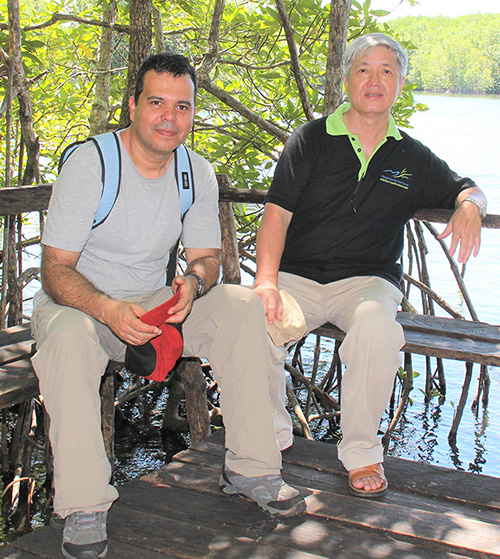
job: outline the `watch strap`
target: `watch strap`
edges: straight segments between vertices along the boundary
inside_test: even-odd
[[[481,220],[484,220],[487,214],[486,206],[472,196],[469,196],[464,199],[462,203],[465,202],[470,202],[474,204],[478,209]]]
[[[204,280],[197,274],[193,272],[189,272],[184,276],[193,276],[198,282],[198,286],[196,291],[195,298],[196,299],[200,298],[203,294],[205,285]]]

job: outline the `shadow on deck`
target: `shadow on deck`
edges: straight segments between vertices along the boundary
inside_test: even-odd
[[[111,509],[108,522],[109,559],[214,558],[241,559],[298,559],[345,558],[349,559],[484,558],[500,557],[500,479],[452,470],[394,458],[386,458],[385,467],[390,486],[388,494],[381,500],[373,501],[351,497],[348,491],[346,474],[338,460],[335,445],[297,439],[292,449],[284,452],[284,479],[302,490],[308,506],[307,514],[287,520],[278,520],[263,512],[252,502],[219,494],[218,483],[224,453],[222,432],[175,456],[174,461],[158,471],[127,483],[120,488],[120,498]],[[11,559],[60,558],[62,521],[25,535],[0,551],[0,557]]]

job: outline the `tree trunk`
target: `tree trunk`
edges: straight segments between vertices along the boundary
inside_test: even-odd
[[[114,33],[111,27],[103,27],[100,45],[99,59],[97,65],[97,74],[94,101],[92,107],[89,121],[90,125],[90,135],[94,135],[105,132],[107,128],[109,105],[109,99],[111,79],[111,68],[114,45]],[[112,25],[115,23],[116,9],[116,0],[104,0],[104,9],[103,18],[105,22]]]
[[[281,23],[284,29],[291,60],[291,65],[293,73],[298,90],[302,106],[307,120],[314,120],[314,115],[310,105],[302,73],[300,69],[299,59],[294,38],[294,32],[283,0],[275,0]]]
[[[334,112],[341,103],[343,98],[343,86],[342,58],[346,45],[349,19],[349,15],[351,8],[351,0],[331,0],[329,43],[327,60],[323,116],[326,116]]]
[[[33,127],[33,109],[29,92],[26,85],[27,81],[24,72],[21,52],[21,37],[19,4],[18,0],[8,0],[9,22],[9,32],[10,36],[9,47],[10,62],[12,69],[13,82],[12,84],[17,96],[19,104],[19,113],[21,124],[21,129],[22,141],[26,147],[27,156],[27,160],[23,175],[20,184],[25,185],[29,185],[39,181],[39,158],[40,152],[38,139],[35,135]],[[12,102],[15,96],[16,95],[12,95]]]
[[[165,52],[166,48],[163,35],[163,25],[161,12],[159,8],[153,6],[154,33],[154,41],[155,53],[160,53]]]
[[[130,113],[128,103],[129,98],[134,94],[137,72],[143,60],[150,54],[152,42],[152,4],[151,0],[132,0],[130,3],[130,35],[128,73],[126,88],[122,103],[122,109],[120,119],[120,129],[128,126],[130,122]]]

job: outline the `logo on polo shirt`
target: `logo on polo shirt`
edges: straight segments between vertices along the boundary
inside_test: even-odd
[[[409,189],[409,179],[413,176],[404,169],[400,171],[390,170],[383,170],[380,180],[403,189]]]

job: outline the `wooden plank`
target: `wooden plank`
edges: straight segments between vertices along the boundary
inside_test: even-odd
[[[455,502],[465,504],[476,509],[487,509],[500,513],[500,479],[495,477],[466,472],[419,462],[386,456],[384,460],[384,466],[389,482],[389,492],[395,489],[407,493],[413,493],[451,503]],[[338,459],[335,445],[318,441],[309,441],[305,439],[296,437],[292,448],[283,453],[283,461],[292,463],[314,469],[340,475],[347,477],[347,473]],[[209,444],[215,439],[211,438],[204,444]]]
[[[11,344],[6,346],[0,346],[0,367],[8,363],[22,359],[30,357],[32,351],[33,341],[31,340],[27,340],[29,341],[19,342],[15,344]]]
[[[394,539],[413,542],[420,547],[429,547],[437,551],[441,550],[451,553],[464,554],[468,557],[500,557],[500,525],[497,518],[491,521],[476,518],[463,511],[459,514],[452,511],[445,513],[441,510],[437,512],[414,509],[381,501],[363,501],[348,495],[312,489],[308,485],[302,488],[308,507],[308,514],[331,520],[342,525],[362,530],[368,529],[381,535],[390,534]],[[169,487],[181,487],[202,493],[217,491],[218,471],[188,463],[176,463],[168,466],[144,478],[158,485]],[[242,501],[242,514],[246,514],[246,506],[255,504]]]
[[[47,209],[52,191],[53,184],[41,184],[37,185],[16,187],[8,187],[0,189],[0,215],[13,215],[35,211],[42,211]]]
[[[0,548],[0,559],[32,559],[36,558],[53,559],[59,559],[62,557],[61,550],[63,523],[62,521],[58,521],[47,527],[40,528],[16,540],[4,548]],[[112,536],[113,529],[108,529],[109,544],[108,559],[163,559],[174,556],[168,550],[168,532],[166,532],[165,541],[165,553],[148,549],[143,546],[136,546],[126,542],[121,541]],[[108,527],[112,524],[108,521]],[[118,532],[121,528],[117,526]]]
[[[0,559],[40,559],[41,556],[30,553],[23,550],[16,549],[10,545],[0,549]]]
[[[1,550],[0,554],[0,558],[5,559],[30,559],[34,557],[46,559],[59,559],[62,557],[61,550],[61,546],[63,525],[61,521],[57,521],[50,525],[36,530],[17,539]]]
[[[203,519],[203,524],[216,529],[217,525],[224,526],[224,533],[252,539],[259,539],[276,528],[280,521],[261,510],[249,501],[229,497],[218,492],[218,479],[211,477],[214,491],[201,493],[181,487],[161,484],[152,484],[142,479],[129,482],[120,488],[120,494],[119,505],[127,509],[145,512],[180,521],[190,525],[196,524]],[[243,524],[241,517],[242,513],[246,519]]]
[[[467,339],[459,340],[453,337],[444,336],[430,336],[421,332],[405,331],[405,336],[406,342],[402,350],[408,353],[415,353],[430,356],[463,361],[495,366],[500,366],[500,349],[498,345],[490,342],[480,342],[476,340]]]
[[[362,508],[352,498],[326,492],[314,491],[312,495],[306,497],[309,512],[347,524],[391,534],[394,538],[414,542],[418,545],[428,545],[471,557],[500,557],[500,524],[490,523],[454,514],[439,514],[388,504],[382,501],[367,501]]]
[[[25,359],[8,364],[0,366],[0,409],[14,405],[36,396],[39,394],[38,381],[32,367],[29,359]]]
[[[430,499],[427,495],[398,488],[391,481],[390,490],[384,498],[384,502],[405,507],[416,508],[425,511],[441,514],[454,510],[454,513],[490,522],[500,522],[500,511],[491,510],[486,506],[479,510],[476,505],[455,501],[450,506],[450,502],[434,498]],[[334,472],[314,469],[307,465],[300,465],[286,460],[283,469],[283,475],[286,481],[293,486],[324,491],[348,497],[350,496],[346,473],[340,465],[339,471]],[[203,452],[182,451],[174,459],[204,468],[215,467],[218,475],[222,464],[222,458]],[[210,464],[214,459],[218,462]]]
[[[500,326],[488,324],[488,323],[427,315],[399,311],[397,314],[397,321],[407,330],[420,331],[439,335],[444,332],[446,335],[460,339],[464,336],[476,340],[482,340],[496,343],[500,343]]]
[[[135,510],[132,515],[130,509],[123,507],[118,501],[112,508],[109,515],[108,532],[110,539],[160,553],[165,552],[170,556],[189,559],[195,557],[207,557],[214,551],[223,550],[238,544],[236,540],[223,532],[213,530],[205,526],[203,521],[198,523],[195,528],[191,523],[180,522],[174,519]],[[256,548],[256,542],[245,542],[250,549]]]
[[[384,466],[389,482],[390,489],[388,495],[397,490],[405,495],[419,495],[426,498],[438,499],[449,505],[454,503],[466,506],[473,510],[488,510],[500,515],[500,479],[495,477],[460,471],[449,468],[386,456],[384,460]],[[315,471],[341,477],[343,486],[347,488],[347,473],[338,458],[336,446],[331,444],[318,441],[311,441],[296,436],[293,446],[282,453],[285,473],[290,472],[286,465],[291,464],[306,467],[311,477]],[[223,430],[219,430],[215,435],[183,452],[176,454],[173,460],[196,463],[206,468],[211,467],[220,471],[225,451]]]
[[[218,481],[225,451],[223,444],[224,433],[220,430],[215,436],[176,456],[176,461],[138,480],[130,482],[120,488],[120,498],[111,508],[108,524],[110,548],[109,557],[155,559],[166,557],[191,559],[204,557],[241,559],[248,558],[326,559],[336,557],[350,559],[378,559],[388,556],[392,559],[487,558],[500,557],[499,513],[457,507],[441,499],[424,509],[421,502],[399,496],[400,504],[395,504],[387,499],[375,502],[355,498],[347,494],[345,474],[332,445],[296,439],[294,446],[284,453],[284,476],[290,481],[301,481],[309,513],[290,519],[275,518],[263,512],[250,500],[220,495]],[[41,529],[14,542],[0,557],[23,559],[59,557],[62,522],[49,527]],[[442,469],[442,477],[455,472],[454,491],[462,493],[470,481],[483,477],[419,464],[425,471],[434,473]],[[392,459],[385,469],[400,468],[400,479],[406,479],[410,462]],[[487,479],[484,486],[492,493],[499,494],[498,487]],[[391,494],[399,491],[391,481]],[[426,479],[417,479],[413,482],[425,483]]]
[[[192,533],[197,533],[200,525],[209,529],[217,538],[221,532],[225,536],[223,548],[218,550],[211,549],[211,556],[218,556],[217,550],[228,553],[230,548],[231,557],[250,557],[244,553],[256,548],[259,557],[284,557],[284,552],[291,554],[294,549],[299,557],[338,557],[337,553],[349,551],[349,558],[357,557],[365,559],[370,556],[365,550],[378,546],[391,547],[391,557],[408,557],[408,552],[412,552],[412,557],[449,557],[426,549],[416,548],[405,543],[391,541],[386,536],[362,532],[356,529],[335,525],[326,518],[311,518],[305,515],[288,520],[278,519],[264,513],[253,504],[245,500],[218,495],[204,495],[171,487],[155,487],[152,492],[148,483],[129,482],[122,489],[118,504],[130,510],[141,510],[172,521],[181,521],[191,527]],[[259,545],[249,547],[250,540]],[[135,516],[132,511],[128,516]],[[242,542],[247,542],[243,549]],[[228,556],[221,552],[221,557]]]
[[[24,324],[0,330],[0,346],[9,345],[18,343],[30,340],[32,340],[30,323]]]
[[[0,189],[0,215],[8,215],[24,213],[31,211],[41,211],[47,209],[54,184],[39,184],[4,188]],[[266,190],[231,188],[227,175],[217,175],[219,186],[219,199],[234,202],[264,204],[267,192]],[[434,209],[425,209],[415,213],[415,219],[432,222],[441,223],[448,222],[453,212],[452,210]],[[488,214],[482,223],[482,227],[491,228],[500,228],[500,215]]]
[[[484,323],[408,313],[400,311],[397,316],[397,320],[404,326],[406,344],[401,349],[406,352],[457,360],[479,363],[487,365],[500,366],[500,327]],[[334,325],[328,323],[312,331],[313,333],[342,341],[346,334]]]

